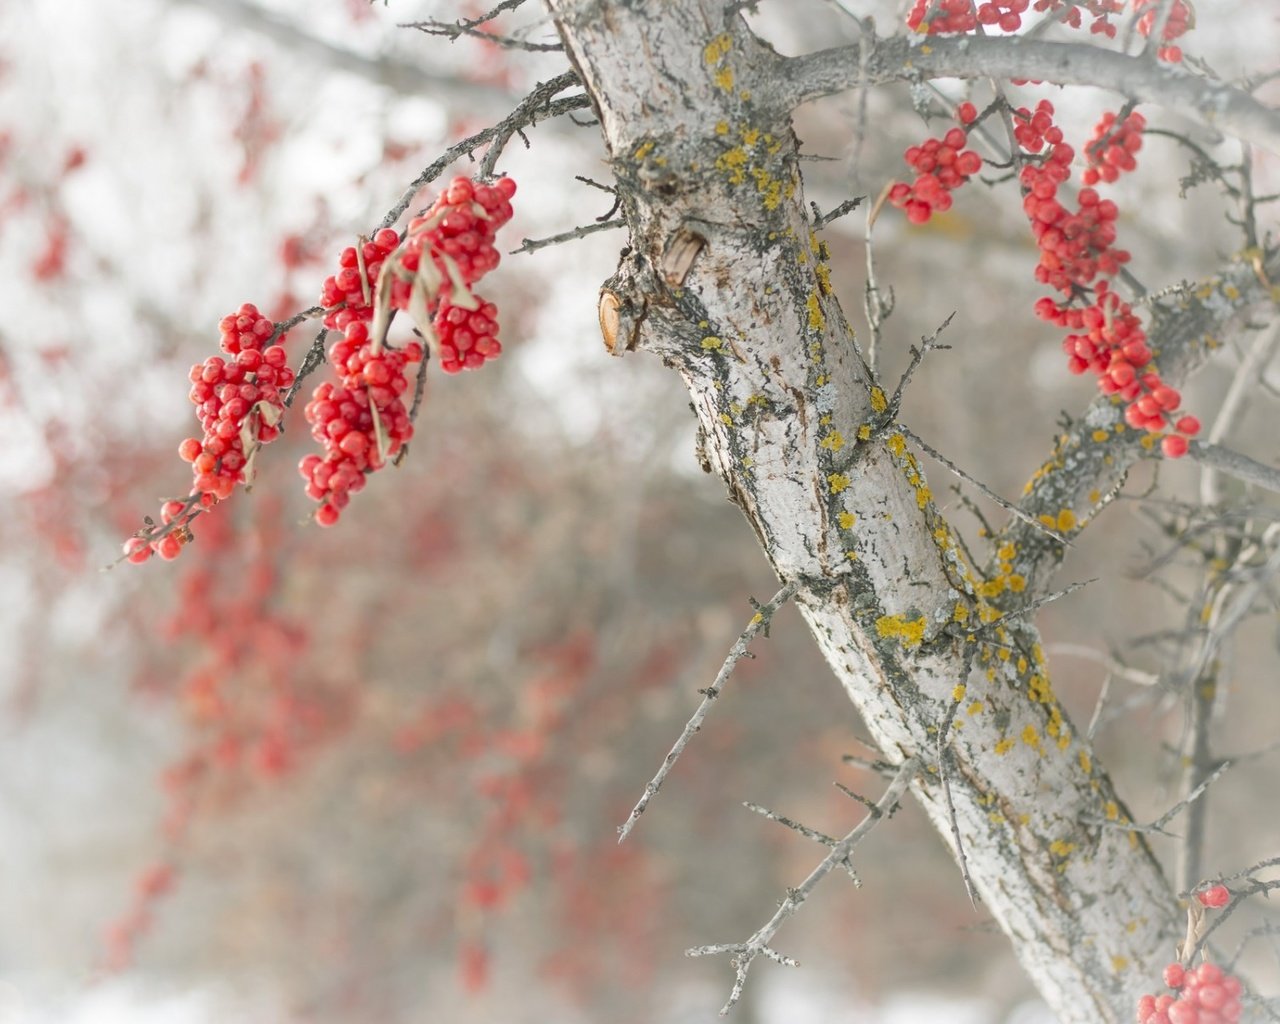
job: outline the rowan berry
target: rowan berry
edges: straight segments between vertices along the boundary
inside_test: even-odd
[[[1219,884],[1204,890],[1196,894],[1199,901],[1204,907],[1216,909],[1223,907],[1230,901],[1231,895],[1226,886]]]

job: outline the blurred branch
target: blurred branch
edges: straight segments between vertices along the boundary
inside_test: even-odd
[[[402,23],[400,27],[415,28],[429,35],[443,36],[453,42],[464,36],[475,38],[509,49],[516,49],[532,52],[551,52],[564,51],[561,43],[533,43],[510,36],[500,35],[481,28],[503,12],[519,9],[527,0],[503,0],[496,7],[473,18],[449,22],[432,19],[416,22]]]
[[[748,801],[743,804],[748,809],[793,831],[805,837],[833,849],[840,841],[836,839],[768,809],[758,804]],[[850,861],[846,858],[842,864],[855,886],[861,887],[862,883]],[[864,798],[849,794],[860,800]]]
[[[916,81],[939,78],[1036,79],[1060,85],[1084,85],[1112,90],[1137,101],[1177,111],[1216,132],[1227,132],[1280,155],[1280,111],[1269,108],[1242,90],[1145,59],[1085,44],[968,36],[953,38],[933,36],[913,39],[890,37],[779,60],[778,77],[784,84],[779,100],[790,108],[816,98],[858,87],[864,81],[876,84],[897,80]]]
[[[325,67],[348,72],[405,95],[438,97],[442,93],[470,105],[483,104],[489,109],[511,98],[510,89],[478,81],[469,81],[453,74],[439,74],[424,69],[424,65],[387,56],[369,57],[337,45],[310,32],[304,24],[287,18],[247,0],[172,0],[172,2],[199,8],[239,28],[267,38],[291,53],[313,61]]]
[[[1239,453],[1208,442],[1192,441],[1187,454],[1202,465],[1280,494],[1280,468],[1272,467]]]

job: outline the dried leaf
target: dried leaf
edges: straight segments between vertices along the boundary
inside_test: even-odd
[[[368,282],[366,265],[363,252],[363,247],[367,239],[364,235],[359,235],[355,249],[363,302],[366,306],[370,304],[370,291]]]
[[[444,266],[453,287],[453,292],[449,299],[450,305],[469,310],[475,310],[479,308],[479,303],[462,277],[460,270],[455,261],[447,253],[439,253],[438,256]]]
[[[380,414],[370,398],[370,411],[374,429],[378,458],[378,467],[385,464],[389,448],[389,441]]]

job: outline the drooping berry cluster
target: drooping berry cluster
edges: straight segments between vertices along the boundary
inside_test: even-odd
[[[477,368],[502,352],[497,337],[496,307],[471,294],[470,287],[498,265],[500,257],[494,244],[496,232],[509,221],[513,213],[510,201],[517,188],[510,178],[501,178],[492,185],[477,185],[466,177],[455,178],[426,213],[410,222],[400,266],[413,273],[419,272],[424,251],[430,254],[444,278],[433,322],[438,343],[441,369],[450,373]],[[410,312],[413,299],[411,284],[403,279],[393,283],[392,306]],[[455,275],[466,288],[456,288]]]
[[[1180,62],[1183,56],[1181,48],[1171,44],[1194,26],[1194,17],[1190,7],[1182,0],[1175,0],[1162,34],[1161,44],[1157,50],[1157,55],[1160,59],[1173,63]],[[1148,36],[1154,29],[1160,5],[1159,0],[1133,0],[1134,11],[1140,15],[1137,27],[1141,35]]]
[[[368,322],[354,318],[345,324],[344,337],[329,349],[329,361],[338,373],[339,381],[318,384],[304,411],[314,437],[323,446],[323,455],[309,454],[298,464],[309,497],[321,503],[314,514],[321,526],[334,525],[353,494],[364,488],[366,472],[381,468],[412,437],[413,427],[401,397],[410,385],[406,367],[423,359],[422,345],[413,341],[400,350],[377,346],[370,338]]]
[[[1071,373],[1094,372],[1104,394],[1117,394],[1126,403],[1125,420],[1132,428],[1155,433],[1166,431],[1182,399],[1178,391],[1165,385],[1152,365],[1144,327],[1128,303],[1110,288],[1110,281],[1130,259],[1129,252],[1115,247],[1118,207],[1089,187],[1080,190],[1075,211],[1058,201],[1059,187],[1070,178],[1074,151],[1053,123],[1053,106],[1041,100],[1034,115],[1016,111],[1015,128],[1020,144],[1034,152],[1050,146],[1045,162],[1025,166],[1018,177],[1024,193],[1024,207],[1041,253],[1035,278],[1066,296],[1061,302],[1046,296],[1036,302],[1036,312],[1041,318],[1072,331],[1062,342]],[[1117,130],[1115,114],[1099,122],[1090,145],[1099,167],[1115,173],[1108,180],[1135,166],[1144,122],[1140,115],[1129,115]],[[1193,416],[1182,416],[1173,425],[1177,433],[1162,438],[1162,452],[1172,459],[1187,453],[1187,436],[1199,432],[1200,424]]]
[[[979,26],[998,28],[1001,32],[1014,33],[1021,29],[1023,16],[1029,9],[1037,12],[1055,14],[1062,10],[1060,22],[1074,28],[1082,27],[1082,10],[1095,18],[1090,27],[1091,32],[1114,38],[1116,29],[1109,16],[1123,12],[1124,0],[1033,0],[983,0],[975,5],[974,0],[916,0],[906,20],[911,29],[929,34],[962,33],[972,32]]]
[[[982,168],[982,158],[974,151],[965,149],[968,134],[961,128],[951,128],[941,139],[933,138],[924,141],[921,145],[909,147],[904,154],[904,160],[918,173],[913,184],[897,183],[890,190],[888,198],[893,205],[903,209],[909,221],[916,224],[926,223],[934,212],[944,212],[952,206],[951,192],[964,184]],[[957,110],[957,117],[964,123],[971,123],[977,114],[972,104],[964,103]]]
[[[1166,967],[1163,973],[1165,984],[1179,994],[1145,995],[1139,1000],[1136,1017],[1138,1024],[1232,1024],[1240,1019],[1242,1012],[1240,996],[1244,987],[1238,978],[1224,971],[1216,964],[1205,962],[1194,968],[1185,968],[1175,961]]]
[[[387,228],[378,231],[371,240],[361,242],[360,247],[348,246],[339,256],[339,272],[324,279],[321,294],[321,304],[327,311],[323,321],[325,327],[335,330],[344,330],[348,324],[357,321],[370,322],[373,316],[374,290],[379,280],[384,261],[401,244],[397,231]]]
[[[1084,152],[1088,165],[1082,176],[1083,185],[1091,186],[1101,182],[1114,183],[1122,173],[1136,169],[1136,154],[1142,147],[1142,134],[1146,126],[1145,118],[1137,112],[1132,112],[1118,125],[1115,112],[1106,112],[1095,127],[1093,137],[1084,145]]]
[[[284,393],[294,382],[294,373],[286,364],[286,354],[281,344],[268,344],[273,338],[276,326],[250,302],[220,320],[220,347],[229,358],[215,355],[192,367],[189,376],[192,385],[189,395],[203,429],[203,439],[187,438],[179,446],[179,456],[193,466],[193,489],[186,501],[166,501],[161,511],[163,528],[154,539],[139,535],[125,541],[124,554],[133,563],[145,562],[153,552],[168,560],[176,557],[190,537],[190,522],[203,510],[229,497],[237,484],[248,482],[257,450],[280,435],[278,425],[284,411]]]
[[[448,373],[477,367],[500,354],[495,306],[476,297],[470,287],[498,264],[500,257],[494,243],[497,230],[511,218],[515,184],[507,178],[486,186],[463,177],[455,178],[427,212],[411,221],[404,239],[388,228],[340,254],[340,271],[325,281],[321,298],[326,310],[324,326],[345,333],[327,355],[340,379],[318,385],[304,412],[316,439],[324,446],[323,455],[308,455],[299,465],[309,497],[321,503],[315,514],[320,525],[334,525],[351,496],[364,486],[365,474],[381,468],[411,437],[414,429],[402,397],[409,387],[408,365],[422,361],[425,350],[416,340],[399,349],[387,347],[383,337],[393,309],[408,313],[424,337],[437,347],[441,368]]]

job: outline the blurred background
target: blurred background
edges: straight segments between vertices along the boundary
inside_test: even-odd
[[[194,431],[186,370],[217,350],[217,319],[249,300],[277,319],[312,305],[341,248],[372,228],[422,168],[565,67],[562,55],[431,36],[400,23],[477,16],[485,5],[363,0],[66,0],[0,6],[0,780],[0,1022],[689,1022],[713,1020],[733,980],[727,962],[684,958],[687,946],[745,939],[822,857],[822,848],[742,808],[750,800],[831,834],[844,835],[864,813],[833,781],[875,797],[883,783],[840,758],[875,755],[793,609],[782,609],[626,846],[614,836],[753,611],[777,589],[751,532],[694,457],[694,422],[678,378],[647,358],[608,359],[596,325],[596,292],[626,239],[616,231],[507,258],[479,289],[500,311],[504,356],[478,374],[432,375],[408,459],[372,479],[334,530],[316,529],[294,465],[310,443],[301,421],[261,455],[258,483],[196,524],[196,541],[174,562],[108,566],[159,499],[185,496],[190,477],[175,448]],[[1012,499],[1052,447],[1057,420],[1089,403],[1093,382],[1068,375],[1056,333],[1033,316],[1035,251],[1013,186],[966,188],[951,212],[917,228],[889,209],[875,226],[877,278],[898,300],[885,334],[884,370],[894,380],[910,345],[956,310],[949,352],[932,357],[911,386],[903,420],[992,489]],[[986,913],[969,906],[957,869],[910,805],[858,849],[862,888],[833,874],[778,940],[801,970],[757,964],[734,1018],[743,1023],[1040,1024],[1048,1020]],[[1160,581],[1143,574],[1162,549],[1150,503],[1199,494],[1199,470],[1189,461],[1134,471],[1125,495],[1076,543],[1062,581],[1097,580],[1041,615],[1057,691],[1080,725],[1088,722],[1116,651],[1134,671],[1118,674],[1095,741],[1137,820],[1152,820],[1177,799],[1180,703],[1133,678],[1162,673],[1161,648],[1139,638],[1183,627],[1176,561]],[[1213,183],[1180,192],[1188,150],[1151,138],[1134,173],[1112,188],[1134,274],[1152,289],[1208,275],[1243,244]],[[825,100],[796,112],[808,194],[824,211],[906,174],[901,151],[927,133],[902,86]],[[560,118],[515,140],[497,166],[520,184],[505,251],[606,215],[609,171],[595,127]],[[1264,751],[1277,735],[1275,610],[1240,627],[1214,729],[1219,753]],[[1262,753],[1214,785],[1207,867],[1229,873],[1277,853],[1276,757]],[[1270,3],[1203,0],[1185,47],[1227,79],[1276,71],[1280,16]],[[851,11],[890,31],[906,5],[875,0],[761,2],[751,21],[783,53],[855,41]],[[863,324],[866,207],[828,227],[835,285],[852,320]],[[1227,443],[1274,464],[1280,370],[1269,370]],[[1150,124],[1186,133],[1221,162],[1247,165],[1259,195],[1280,191],[1278,162],[1194,129],[1174,112],[1146,110]],[[1208,425],[1255,334],[1232,339],[1186,391],[1185,405]],[[1078,146],[1115,95],[1043,88],[1013,90],[1022,103],[1051,96]],[[532,43],[556,41],[533,2],[491,26]],[[959,529],[979,544],[977,523],[936,464],[930,478]],[[985,86],[942,81],[928,102],[987,101]],[[1241,963],[1266,992],[1276,958],[1257,943]],[[1264,905],[1240,917],[1235,936],[1273,923]],[[287,342],[294,366],[313,337],[303,326]],[[1228,488],[1266,517],[1267,499]]]

